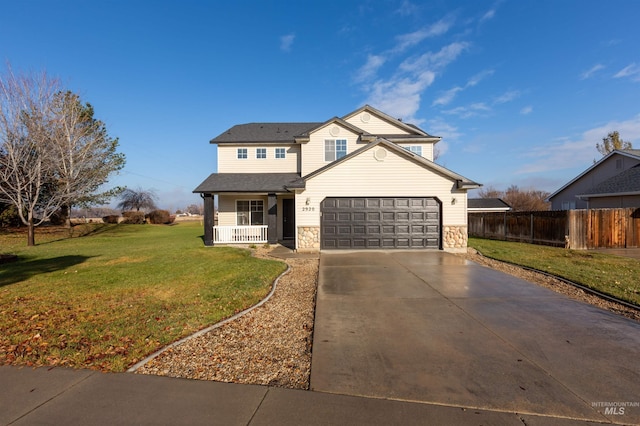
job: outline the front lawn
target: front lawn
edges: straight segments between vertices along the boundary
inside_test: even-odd
[[[286,267],[285,263],[253,258],[247,250],[226,247],[204,248],[201,238],[203,228],[197,223],[182,223],[174,226],[142,225],[82,225],[73,229],[75,237],[69,238],[68,231],[46,232],[46,228],[36,230],[36,247],[26,247],[26,236],[22,233],[0,231],[0,252],[18,254],[19,261],[0,265],[0,364],[57,365],[98,369],[105,371],[121,371],[163,346],[257,303],[269,292],[272,282]]]
[[[573,250],[521,243],[490,240],[477,238],[469,238],[469,246],[474,248],[487,257],[540,270],[613,296],[640,306],[640,261],[633,259],[610,255],[591,251]]]

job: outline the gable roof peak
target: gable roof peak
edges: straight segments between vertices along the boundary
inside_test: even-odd
[[[391,124],[402,128],[411,133],[417,134],[421,136],[432,137],[425,131],[421,129],[417,126],[409,123],[404,122],[402,118],[396,118],[389,115],[375,108],[368,104],[365,105],[350,113],[342,117],[342,119],[347,120],[352,117],[364,112],[374,115],[383,120]]]

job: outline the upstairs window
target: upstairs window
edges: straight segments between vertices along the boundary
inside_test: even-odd
[[[286,152],[285,148],[275,148],[275,158],[278,159],[285,159],[286,157]]]
[[[346,156],[347,152],[347,139],[336,139],[334,140],[325,140],[325,161],[334,161]]]
[[[237,151],[237,159],[247,159],[247,149],[245,148],[238,148]]]
[[[420,156],[422,156],[422,146],[418,145],[414,145],[416,146],[405,146],[404,148],[409,151]]]
[[[266,159],[267,157],[267,152],[266,148],[257,148],[256,151],[256,158],[259,159]]]

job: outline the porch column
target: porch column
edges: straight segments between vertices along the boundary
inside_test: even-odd
[[[203,194],[204,204],[204,242],[205,246],[214,246],[213,236],[214,216],[214,199],[213,194]]]
[[[277,198],[276,194],[270,193],[268,195],[268,225],[267,236],[269,244],[275,244],[278,242],[277,235]]]

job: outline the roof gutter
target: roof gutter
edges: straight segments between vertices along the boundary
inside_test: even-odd
[[[476,189],[481,187],[483,185],[475,182],[457,180],[456,185],[457,189]]]
[[[588,194],[584,194],[576,195],[576,197],[582,200],[587,200],[591,198],[609,197],[616,196],[631,196],[640,195],[640,191],[635,191],[633,192],[628,192],[610,193]]]

